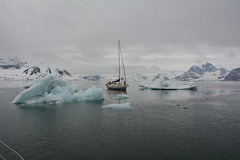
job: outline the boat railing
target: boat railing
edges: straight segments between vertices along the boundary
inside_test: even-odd
[[[21,155],[9,146],[1,140],[0,139],[0,144],[1,144],[6,148],[4,149],[8,149],[8,151],[11,151],[14,155],[15,158],[16,156],[16,160],[24,160]],[[7,159],[2,155],[1,154],[3,153],[0,153],[0,160],[2,159],[5,160],[9,160]]]

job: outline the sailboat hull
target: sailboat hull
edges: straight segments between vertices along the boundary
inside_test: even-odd
[[[106,84],[106,86],[108,89],[115,90],[126,90],[128,86],[129,85],[122,85],[118,86],[120,85],[110,84],[111,85]]]

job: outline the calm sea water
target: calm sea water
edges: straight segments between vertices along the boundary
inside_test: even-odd
[[[197,82],[198,90],[167,91],[145,90],[139,90],[138,85],[132,82],[126,93],[131,97],[123,100],[115,100],[110,97],[122,92],[106,90],[103,81],[72,81],[78,88],[85,89],[93,85],[103,88],[105,101],[100,101],[62,104],[58,105],[41,104],[22,106],[15,105],[10,103],[23,88],[19,87],[23,85],[27,82],[4,82],[2,81],[0,85],[0,139],[4,141],[22,155],[25,160],[117,160],[125,160],[134,159],[142,160],[151,159],[162,160],[209,159],[213,160],[222,159],[240,159],[240,104],[234,101],[224,101],[224,97],[231,94],[240,93],[240,82],[225,82],[219,81]],[[118,110],[102,109],[101,106],[114,103],[125,103],[130,102],[134,108],[130,110]],[[0,145],[0,153],[10,159],[15,158],[4,147]],[[214,101],[214,96],[222,95],[220,101]]]

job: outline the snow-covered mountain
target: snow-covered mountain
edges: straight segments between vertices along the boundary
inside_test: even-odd
[[[28,63],[26,62],[19,61],[17,57],[9,58],[11,57],[5,58],[7,57],[0,57],[0,69],[20,69],[22,67],[26,64]]]
[[[240,68],[235,68],[237,69],[233,69],[224,79],[226,81],[240,81]]]
[[[188,71],[183,73],[183,74],[174,78],[177,80],[185,81],[192,80],[223,80],[225,76],[230,72],[226,70],[226,69],[221,66],[217,67],[213,65],[212,64],[207,62],[206,64],[202,64],[201,66],[193,65]]]
[[[148,75],[136,74],[129,74],[131,75],[127,75],[127,78],[133,81],[144,81],[149,79],[149,75],[147,76]]]
[[[16,57],[14,58],[0,58],[0,80],[29,80],[40,79],[50,74],[54,74],[58,76],[66,79],[70,79],[72,78],[70,73],[68,71],[59,69],[57,68],[50,67],[49,65],[43,62],[42,62],[38,64],[31,65],[30,63],[21,61],[17,58]]]
[[[13,58],[0,58],[0,80],[29,80],[40,79],[50,74],[54,74],[65,79],[73,79],[98,80],[102,80],[106,81],[110,80],[114,80],[118,78],[118,75],[86,75],[84,76],[82,75],[77,78],[73,78],[69,72],[55,67],[51,67],[50,65],[43,62],[36,64],[32,64],[28,62],[22,61],[15,57]],[[225,77],[225,80],[231,79],[229,77],[233,78],[239,75],[235,70],[230,73],[227,78],[226,76],[229,72],[224,68],[220,66],[215,66],[210,63],[207,63],[199,66],[193,65],[187,72],[181,73],[183,72],[174,72],[154,74],[127,74],[127,79],[131,81],[138,81],[136,82],[145,81],[153,81],[162,77],[166,80],[178,80],[182,81],[203,80],[223,80]]]
[[[104,77],[100,75],[86,75],[88,76],[83,76],[80,78],[87,80],[95,81],[99,80],[104,79]]]

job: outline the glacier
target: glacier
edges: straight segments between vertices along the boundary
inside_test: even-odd
[[[121,104],[109,104],[105,106],[100,107],[102,108],[108,109],[119,110],[127,110],[132,109],[131,103],[125,103]]]
[[[103,92],[101,88],[96,88],[98,87],[93,86],[85,91],[81,90],[77,90],[76,86],[67,84],[67,83],[60,78],[56,76],[52,75],[49,75],[39,80],[25,86],[26,89],[16,96],[14,100],[10,103],[21,104],[26,104],[43,103],[47,103],[51,104],[62,103],[77,102],[86,101],[103,100]]]

